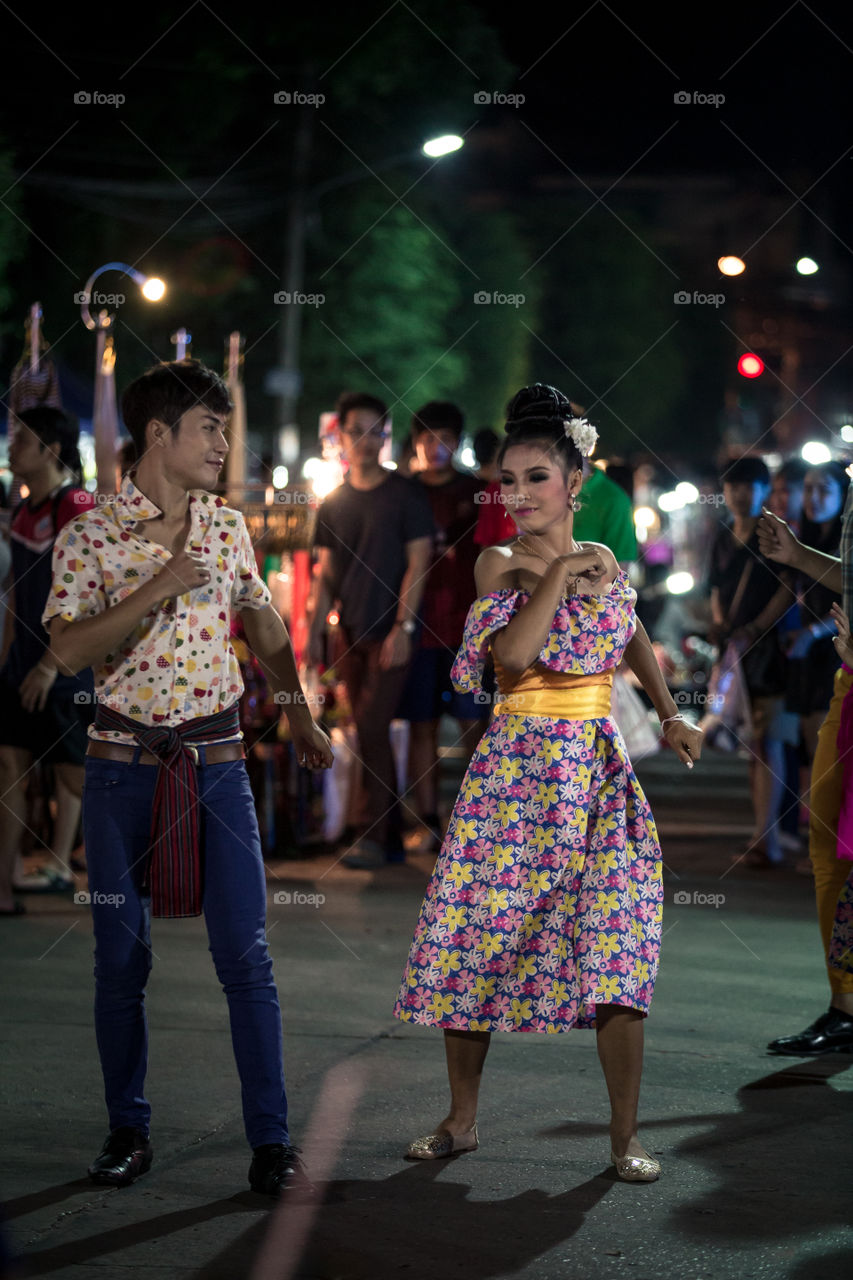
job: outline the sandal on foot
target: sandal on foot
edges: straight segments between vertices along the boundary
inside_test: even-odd
[[[476,1122],[469,1131],[461,1135],[452,1135],[446,1132],[441,1132],[421,1137],[412,1142],[406,1152],[406,1157],[412,1159],[433,1160],[476,1150],[479,1145]]]
[[[611,1159],[619,1179],[630,1182],[651,1182],[657,1180],[661,1173],[661,1166],[657,1161],[647,1156],[631,1156],[617,1157],[611,1149]]]

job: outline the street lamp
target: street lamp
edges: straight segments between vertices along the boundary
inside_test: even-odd
[[[327,193],[422,155],[436,160],[461,149],[465,141],[457,135],[447,135],[427,140],[418,151],[411,150],[388,157],[369,168],[363,166],[308,188],[304,184],[311,147],[311,132],[314,112],[309,108],[303,115],[297,135],[282,284],[282,301],[285,305],[285,313],[279,328],[279,365],[267,379],[267,389],[279,398],[279,428],[292,425],[303,382],[299,370],[303,308],[294,300],[303,292],[306,233],[310,206]]]
[[[148,277],[133,267],[119,262],[110,262],[98,268],[91,274],[82,291],[75,295],[75,301],[80,303],[82,320],[87,329],[96,332],[96,349],[93,422],[98,491],[109,494],[114,490],[118,418],[114,376],[115,354],[111,331],[115,321],[115,311],[108,309],[122,304],[123,294],[100,294],[92,291],[96,280],[107,271],[119,271],[131,278],[148,301],[155,302],[161,300],[166,291],[165,283],[157,277]],[[93,318],[90,308],[92,303],[101,308]]]
[[[118,262],[111,262],[99,267],[92,273],[82,291],[75,296],[81,307],[81,317],[85,326],[90,330],[110,329],[116,316],[105,310],[101,310],[96,318],[91,317],[90,302],[98,304],[99,294],[93,294],[93,287],[96,280],[107,271],[119,271],[131,277],[138,286],[146,299],[153,302],[161,300],[166,290],[165,283],[157,277],[147,277],[142,273],[129,265]],[[105,302],[112,298],[114,306],[119,295],[102,295]]]

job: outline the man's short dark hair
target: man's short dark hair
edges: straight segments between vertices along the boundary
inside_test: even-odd
[[[146,429],[149,422],[156,419],[165,423],[174,432],[184,414],[200,404],[218,416],[226,416],[233,406],[226,384],[218,374],[194,358],[185,360],[164,362],[154,366],[127,387],[122,397],[122,414],[125,425],[140,457],[144,454]]]
[[[387,406],[378,398],[368,393],[358,392],[345,392],[340,395],[337,403],[336,410],[339,427],[344,424],[349,413],[362,409],[374,412],[379,420],[384,422],[388,413]]]
[[[414,441],[425,432],[446,429],[450,429],[459,440],[464,430],[464,415],[458,406],[452,402],[435,400],[427,403],[413,414],[411,428]]]
[[[61,410],[52,406],[40,405],[22,411],[14,416],[40,440],[43,446],[59,443],[59,462],[79,478],[81,467],[78,449],[79,426]]]
[[[744,483],[751,484],[755,483],[770,484],[770,473],[765,463],[759,456],[747,455],[736,459],[724,468],[721,479],[723,483],[737,484]]]

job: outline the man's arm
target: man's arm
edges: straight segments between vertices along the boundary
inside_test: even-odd
[[[331,745],[327,736],[319,726],[314,723],[298,674],[290,638],[283,620],[271,604],[258,609],[244,609],[240,614],[249,647],[261,666],[268,683],[284,708],[290,727],[297,761],[310,767],[331,767],[333,759]]]
[[[14,636],[15,615],[14,610],[14,585],[10,584],[6,596],[2,643],[0,643],[0,666],[4,665],[10,649]]]
[[[310,626],[308,646],[310,660],[316,667],[323,659],[322,639],[328,614],[334,603],[334,576],[333,549],[321,546],[318,550],[318,572],[315,582],[314,610]]]
[[[181,595],[207,583],[210,576],[202,558],[182,551],[168,562],[158,574],[119,602],[94,616],[73,621],[54,616],[50,624],[50,653],[60,673],[73,675],[88,667],[98,667],[108,654],[115,652],[147,614],[168,598]]]
[[[411,654],[411,638],[399,625],[407,619],[415,620],[424,592],[431,559],[432,540],[429,536],[411,540],[405,544],[407,567],[401,582],[394,625],[384,640],[379,661],[380,668],[385,670],[404,665],[409,661]]]

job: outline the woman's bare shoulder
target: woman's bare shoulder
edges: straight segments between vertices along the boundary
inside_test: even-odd
[[[516,558],[511,546],[499,545],[482,549],[475,565],[475,579],[478,596],[486,595],[501,589],[515,589],[517,585],[516,580],[517,573]]]

